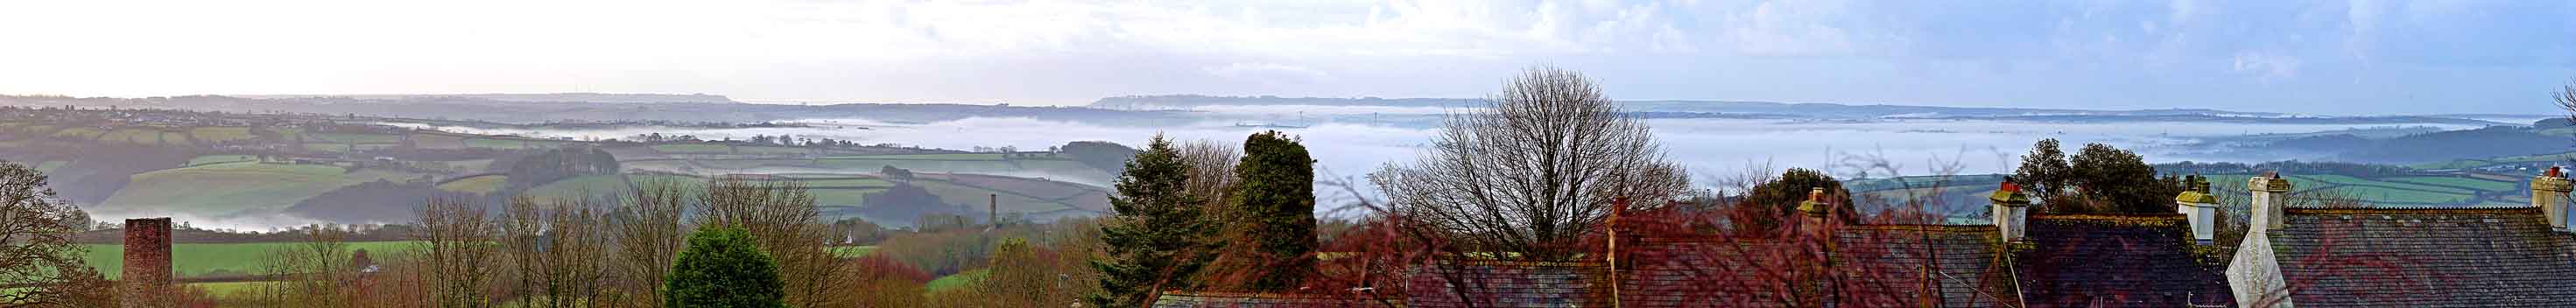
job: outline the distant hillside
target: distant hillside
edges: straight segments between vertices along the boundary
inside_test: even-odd
[[[739,103],[721,95],[699,94],[642,94],[620,93],[545,93],[541,94],[391,94],[369,95],[241,95],[237,97],[273,99],[312,98],[346,98],[350,99],[391,101],[430,98],[465,98],[509,102],[574,102],[597,103]]]
[[[1679,100],[1625,100],[1619,102],[1626,111],[1648,118],[1763,118],[2000,120],[2053,122],[2182,122],[2293,124],[2414,124],[2519,125],[2468,118],[2433,116],[2329,116],[2199,109],[2095,110],[2036,108],[1920,106],[1914,105],[1758,102],[1752,101]],[[1090,104],[1094,108],[1137,110],[1186,109],[1209,106],[1284,106],[1472,107],[1481,104],[1478,99],[1446,98],[1340,98],[1249,96],[1155,95],[1151,96],[1124,96],[1103,98]]]

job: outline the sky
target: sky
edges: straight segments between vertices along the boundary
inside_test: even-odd
[[[2117,109],[2199,108],[2319,114],[2444,113],[2557,114],[2548,97],[2576,76],[2576,17],[2576,1],[1399,1],[666,1],[85,0],[0,1],[0,93],[130,97],[197,94],[325,94],[617,92],[717,94],[763,102],[950,102],[1079,105],[1104,96],[1151,94],[1269,95],[1335,97],[1482,97],[1516,70],[1547,64],[1584,72],[1618,99],[1680,99]]]

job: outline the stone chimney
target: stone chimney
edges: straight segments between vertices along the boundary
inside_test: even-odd
[[[2567,222],[2568,208],[2568,203],[2566,199],[2571,190],[2571,181],[2564,173],[2560,167],[2553,166],[2542,175],[2532,179],[2530,183],[2532,205],[2542,210],[2547,221],[2553,230],[2561,232],[2569,231]]]
[[[1800,229],[1805,235],[1820,236],[1829,235],[1827,224],[1832,221],[1829,217],[1832,206],[1825,199],[1826,190],[1820,187],[1812,188],[1806,201],[1803,201],[1797,209],[1802,214]]]
[[[123,269],[118,285],[123,295],[119,306],[130,308],[170,306],[167,289],[172,279],[171,246],[171,218],[147,218],[127,219],[124,226]]]
[[[2210,184],[2207,179],[2197,175],[2186,176],[2185,184],[2189,187],[2175,198],[2178,212],[2185,215],[2193,239],[2199,244],[2205,245],[2213,243],[2216,232],[2214,223],[2219,207],[2218,201],[2210,192]]]
[[[2259,227],[2249,228],[2249,231],[2257,232],[2269,230],[2277,230],[2283,228],[2285,215],[2284,211],[2286,195],[2292,190],[2292,184],[2275,172],[2266,172],[2260,176],[2249,178],[2248,189],[2251,193],[2251,222]]]
[[[1990,196],[1992,214],[1992,219],[1998,230],[2006,242],[2022,241],[2025,237],[2025,226],[2028,207],[2031,202],[2016,184],[2007,181],[2001,183],[1999,189]]]

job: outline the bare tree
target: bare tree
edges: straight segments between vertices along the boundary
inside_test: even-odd
[[[2576,121],[2576,81],[2570,81],[2569,84],[2562,86],[2562,89],[2555,94],[2555,101],[2562,109],[2570,112],[2569,121]]]
[[[463,200],[433,196],[423,207],[419,223],[420,229],[415,238],[423,248],[418,252],[423,255],[429,299],[434,307],[486,307],[490,305],[486,292],[495,270],[490,264],[496,254],[497,247],[493,241],[497,227],[487,218],[486,209]]]
[[[1243,154],[1234,146],[1225,143],[1202,139],[1185,142],[1181,147],[1179,152],[1182,162],[1190,166],[1184,186],[1189,195],[1200,196],[1207,209],[1201,213],[1220,216],[1224,211],[1220,208],[1225,202],[1228,189],[1236,178],[1234,169]],[[1214,217],[1221,221],[1227,217]]]
[[[0,285],[42,285],[47,287],[15,289],[0,293],[0,307],[76,307],[99,303],[101,295],[112,293],[112,287],[101,282],[104,278],[80,259],[84,249],[70,241],[75,230],[65,222],[74,218],[77,208],[58,198],[46,185],[47,177],[40,172],[21,164],[0,161],[0,245],[0,270]]]
[[[1369,178],[1405,216],[1415,217],[1473,249],[1495,252],[1498,257],[1542,260],[1564,258],[1577,253],[1571,242],[1592,231],[1618,198],[1632,198],[1640,205],[1658,205],[1690,190],[1683,168],[1665,161],[1645,122],[1624,114],[1592,82],[1576,72],[1541,66],[1507,81],[1501,92],[1486,100],[1486,107],[1449,117],[1433,145],[1414,166],[1387,166]]]
[[[831,237],[829,226],[820,220],[814,198],[802,184],[790,181],[764,180],[748,180],[736,177],[713,179],[698,197],[701,216],[696,222],[702,225],[740,227],[750,231],[763,250],[778,262],[780,278],[786,282],[786,298],[793,307],[843,307],[856,305],[856,298],[844,287],[855,281],[856,261],[849,259],[842,259],[830,251],[827,242]]]
[[[619,294],[628,297],[623,301],[638,307],[661,307],[662,283],[681,248],[684,232],[681,220],[684,211],[691,198],[690,189],[682,183],[663,181],[649,181],[639,184],[622,201],[626,206],[613,215],[619,262],[615,263],[614,275],[619,277]]]
[[[317,307],[355,307],[362,298],[362,289],[356,287],[360,274],[351,261],[351,250],[346,240],[350,232],[335,226],[311,225],[297,231],[307,237],[302,241],[270,249],[265,260],[265,273],[280,283],[266,285],[262,298],[272,304]]]

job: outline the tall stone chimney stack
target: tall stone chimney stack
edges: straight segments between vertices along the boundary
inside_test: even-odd
[[[119,285],[122,298],[119,305],[126,308],[167,307],[170,300],[167,296],[172,277],[171,248],[171,218],[129,218],[124,225],[123,269]]]
[[[2178,212],[2185,215],[2194,239],[2198,244],[2207,245],[2213,243],[2216,230],[2214,225],[2219,206],[2218,201],[2210,192],[2210,184],[2207,179],[2197,175],[2186,176],[2185,183],[2189,187],[2175,198]]]
[[[2560,167],[2553,166],[2543,174],[2532,179],[2530,183],[2532,205],[2541,208],[2548,223],[2554,231],[2565,232],[2569,231],[2567,219],[2569,205],[2566,199],[2571,190],[2571,181]]]
[[[1802,215],[1800,226],[1803,235],[1821,237],[1830,236],[1830,230],[1827,225],[1834,220],[1829,218],[1833,207],[1825,199],[1826,189],[1819,187],[1812,188],[1806,201],[1803,201],[1797,209]]]
[[[2019,186],[2007,181],[2001,183],[1999,189],[1990,196],[1992,220],[2006,242],[2013,242],[2025,239],[2025,225],[2028,206],[2031,202],[2027,195],[2023,194]]]
[[[2255,232],[2281,229],[2284,225],[2285,211],[2285,198],[2292,188],[2292,184],[2275,172],[2266,172],[2260,176],[2249,178],[2248,189],[2251,193],[2252,199],[2252,206],[2251,223],[2258,224],[2259,228],[2248,228]]]

